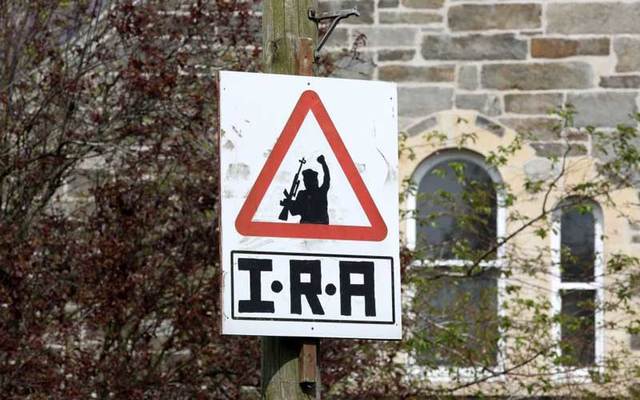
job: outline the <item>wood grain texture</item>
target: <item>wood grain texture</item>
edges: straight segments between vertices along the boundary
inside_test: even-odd
[[[317,10],[317,2],[313,0],[265,0],[263,4],[263,71],[269,73],[292,74],[309,76],[313,75],[314,50],[317,39],[317,28],[314,22],[308,19],[308,9]],[[317,367],[317,347],[313,349],[302,340],[297,338],[262,337],[262,361],[261,365],[262,381],[262,398],[268,400],[304,400],[320,398],[319,371]],[[312,373],[316,374],[315,384],[309,380]]]
[[[268,73],[297,74],[296,56],[299,38],[308,38],[315,44],[317,37],[317,29],[314,22],[307,18],[309,9],[317,9],[316,0],[269,0],[264,2],[263,15],[263,71]]]

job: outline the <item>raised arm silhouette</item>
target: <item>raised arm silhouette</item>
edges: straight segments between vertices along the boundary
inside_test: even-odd
[[[330,185],[330,173],[324,156],[320,155],[317,159],[321,166],[323,171],[323,181],[321,186],[318,182],[318,173],[311,169],[306,169],[302,171],[305,188],[297,193],[290,193],[285,191],[285,198],[279,204],[284,207],[283,214],[286,210],[292,215],[301,215],[300,223],[325,224],[329,224],[327,195]],[[297,187],[296,182],[298,178],[298,174],[295,175],[293,187]],[[286,220],[286,213],[283,219],[281,214],[280,219]],[[295,195],[295,200],[292,196]]]

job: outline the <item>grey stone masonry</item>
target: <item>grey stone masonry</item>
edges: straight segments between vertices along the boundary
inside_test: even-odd
[[[437,66],[419,66],[389,65],[387,66],[381,66],[378,71],[378,77],[382,80],[402,82],[410,81],[417,82],[449,82],[454,80],[454,74],[455,68],[453,65]]]
[[[630,337],[630,348],[633,350],[640,350],[640,335],[638,334],[632,334]]]
[[[525,139],[531,141],[554,141],[560,139],[560,130],[561,122],[559,119],[543,117],[533,117],[531,118],[504,118],[500,119],[500,122],[522,134]]]
[[[612,88],[627,89],[640,88],[640,75],[622,75],[620,76],[602,76],[600,82],[600,86],[604,88]]]
[[[443,6],[446,0],[402,0],[401,2],[403,6],[410,8],[423,9],[435,9],[439,8]]]
[[[482,94],[457,94],[455,101],[456,108],[461,109],[467,109],[476,110],[486,115],[493,116],[499,115],[501,112],[501,107],[500,98],[494,95]]]
[[[363,16],[342,21],[323,51],[334,56],[335,63],[334,76],[398,82],[399,129],[410,136],[417,137],[438,127],[438,112],[448,110],[475,110],[475,126],[496,138],[507,138],[507,129],[516,130],[533,150],[531,159],[523,160],[524,172],[529,179],[547,179],[557,174],[560,163],[555,163],[547,157],[576,157],[588,155],[601,160],[613,157],[599,149],[597,137],[588,134],[587,126],[602,128],[605,133],[619,124],[636,123],[630,116],[638,111],[640,104],[640,0],[319,0],[323,11],[357,7]],[[576,108],[575,127],[562,129],[562,120],[550,112],[571,104]],[[637,228],[624,238],[635,248],[640,248],[640,221]],[[640,335],[632,335],[625,346],[640,352]],[[359,38],[356,52],[352,51],[355,38]]]
[[[547,6],[547,31],[551,33],[572,34],[609,34],[640,33],[640,2],[604,1],[600,2],[586,2],[560,3],[550,2]]]
[[[505,129],[503,126],[479,114],[476,118],[476,125],[491,132],[497,136],[501,137],[504,135]]]
[[[587,154],[588,150],[584,144],[549,143],[531,143],[531,145],[534,149],[537,155],[541,157],[550,158],[558,158],[563,157],[566,155],[570,157],[573,156],[578,156]]]
[[[460,67],[458,74],[458,85],[461,89],[468,90],[474,90],[478,88],[478,68],[473,65],[464,65]]]
[[[469,4],[452,6],[449,10],[448,17],[449,26],[452,31],[472,31],[496,29],[501,30],[528,29],[541,28],[541,13],[542,9],[540,4],[491,4],[487,5]]]
[[[507,112],[521,114],[546,114],[553,110],[562,106],[564,97],[562,93],[545,93],[523,94],[517,93],[519,94],[508,94],[504,96],[505,110]]]
[[[415,125],[411,126],[407,129],[407,133],[412,136],[423,133],[423,132],[427,132],[431,129],[437,125],[437,121],[436,117],[432,116],[419,122]]]
[[[355,56],[352,52],[344,52],[334,54],[333,58],[334,62],[333,66],[334,66],[333,76],[341,78],[356,79],[372,79],[375,69],[375,65],[372,59],[372,54],[368,52],[362,52]]]
[[[386,47],[407,46],[414,45],[418,31],[419,30],[416,28],[385,26],[385,27],[380,26],[376,27],[359,27],[352,30],[352,40],[359,34],[364,34],[367,39],[367,46],[374,47]]]
[[[575,117],[575,122],[576,126],[585,126],[590,125],[595,126],[614,127],[621,123],[632,123],[630,115],[638,111],[635,101],[637,97],[637,93],[631,92],[599,92],[597,93],[591,93],[569,94],[566,101],[580,111]]]
[[[465,36],[433,35],[425,35],[422,42],[421,55],[428,60],[493,60],[516,59],[525,59],[527,56],[527,44],[525,40],[517,39],[513,34],[482,35],[476,34]]]
[[[481,76],[483,86],[500,90],[538,90],[561,89],[585,89],[594,87],[592,67],[584,62],[572,62],[568,63],[529,63],[507,64],[491,64],[483,67]]]
[[[453,88],[431,87],[399,87],[399,111],[401,115],[412,117],[416,117],[425,116],[435,112],[451,109],[453,105]]]
[[[627,72],[640,71],[640,38],[631,38],[624,37],[615,39],[614,44],[614,48],[617,58],[616,72]]]
[[[378,8],[390,8],[397,7],[399,4],[399,0],[379,0],[378,3]]]
[[[350,43],[349,30],[341,27],[337,27],[332,33],[325,44],[328,48],[332,47],[336,48],[341,47],[345,48],[350,47]]]
[[[568,155],[596,154],[592,140],[585,132],[585,126],[611,128],[623,123],[633,123],[630,115],[638,111],[640,104],[640,0],[319,0],[323,10],[335,10],[357,6],[363,16],[343,20],[323,51],[335,55],[336,67],[333,71],[334,76],[391,81],[399,83],[399,117],[401,129],[410,129],[413,135],[430,125],[435,112],[452,109],[478,111],[477,121],[486,121],[484,126],[502,130],[512,128],[526,135],[530,143],[535,143],[538,154],[562,155],[567,148],[565,142],[573,143]],[[550,113],[569,103],[576,107],[576,131],[560,133],[552,127],[560,121]],[[353,57],[353,43],[356,38],[364,39],[359,42],[357,57]]]
[[[416,51],[412,49],[405,50],[401,49],[383,49],[378,52],[378,61],[408,61],[414,58]]]
[[[550,38],[533,38],[531,41],[531,56],[537,58],[562,58],[583,55],[605,56],[609,54],[610,46],[610,42],[609,38],[568,39]]]
[[[379,20],[381,24],[410,24],[425,25],[442,22],[443,18],[440,14],[435,13],[415,12],[391,12],[381,11],[379,14]]]

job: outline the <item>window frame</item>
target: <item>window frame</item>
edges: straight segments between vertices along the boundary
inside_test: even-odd
[[[562,311],[562,303],[561,294],[563,290],[594,290],[596,305],[603,305],[604,299],[604,216],[601,206],[597,202],[590,199],[578,199],[570,197],[559,202],[552,214],[551,231],[551,266],[550,270],[551,284],[551,292],[550,299],[553,315],[560,315]],[[593,280],[589,282],[563,282],[561,272],[561,258],[562,250],[561,225],[563,210],[569,204],[575,202],[575,199],[588,204],[592,207],[591,211],[594,221],[594,267]],[[605,332],[604,325],[604,309],[600,306],[594,310],[594,328],[595,333],[594,342],[594,364],[586,367],[560,366],[555,367],[554,378],[559,381],[570,381],[591,382],[590,371],[604,373],[604,355],[605,349],[604,336]],[[561,325],[558,321],[552,328],[552,337],[555,343],[561,343]],[[561,349],[557,345],[557,351],[560,355]]]
[[[463,148],[449,148],[438,150],[422,160],[413,172],[410,179],[411,186],[416,188],[408,193],[405,200],[406,210],[410,211],[407,217],[404,237],[406,246],[413,251],[416,246],[417,224],[417,200],[419,184],[423,177],[441,163],[462,160],[476,165],[482,168],[496,185],[500,185],[504,182],[498,170],[494,167],[487,164],[483,156],[471,150]],[[496,240],[498,244],[495,259],[478,263],[482,269],[495,268],[498,274],[496,285],[497,289],[497,318],[506,317],[506,310],[501,306],[506,294],[506,281],[500,272],[505,264],[505,247],[500,245],[506,235],[507,210],[505,204],[505,192],[498,187],[496,191]],[[408,361],[410,373],[415,376],[424,376],[435,382],[450,382],[455,378],[467,380],[494,375],[484,367],[462,367],[442,366],[435,368],[427,368],[418,364],[415,356],[409,354]],[[456,259],[432,260],[413,260],[408,267],[413,268],[460,267],[470,264],[470,261]],[[500,372],[505,369],[505,353],[504,330],[499,326],[496,360],[494,370],[496,377],[488,379],[500,380],[505,378]],[[404,290],[409,302],[415,297],[415,287]]]

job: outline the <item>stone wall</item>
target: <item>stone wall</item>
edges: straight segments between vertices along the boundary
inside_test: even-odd
[[[338,77],[395,81],[399,86],[400,129],[410,136],[426,131],[436,120],[429,115],[443,110],[470,109],[480,112],[488,127],[500,131],[504,125],[524,134],[538,156],[563,155],[568,141],[572,146],[570,156],[589,155],[598,157],[588,136],[578,129],[562,136],[555,127],[560,120],[549,114],[549,110],[571,103],[578,112],[574,123],[579,129],[590,125],[605,129],[632,122],[629,116],[640,109],[640,0],[601,1],[571,0],[321,0],[322,10],[337,10],[357,6],[363,16],[342,21],[324,51],[332,52],[337,65],[333,75]],[[640,249],[640,223],[622,229],[631,248]],[[351,43],[363,33],[366,37],[366,44],[353,53]],[[640,351],[640,335],[631,335],[630,348]]]
[[[342,21],[328,44],[328,50],[339,55],[340,49],[350,49],[353,41],[360,34],[366,35],[366,43],[355,60],[347,51],[338,56],[335,76],[393,81],[399,83],[400,130],[411,130],[412,126],[433,112],[449,109],[472,109],[530,136],[531,142],[540,142],[536,147],[541,154],[561,147],[547,144],[559,140],[552,128],[557,121],[547,112],[567,102],[577,107],[576,126],[613,127],[620,123],[631,122],[629,115],[638,111],[640,84],[640,1],[485,0],[325,0],[320,2],[323,10],[336,10],[357,6],[362,16]],[[575,135],[572,139],[582,143],[576,147],[576,154],[590,152],[587,135]]]

